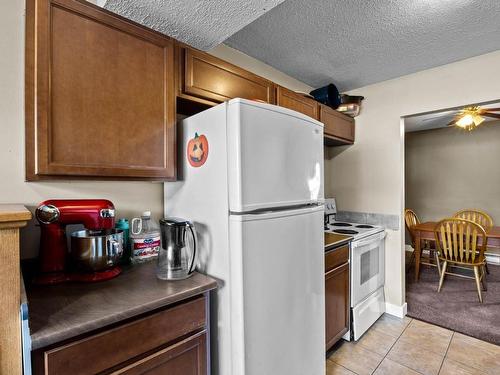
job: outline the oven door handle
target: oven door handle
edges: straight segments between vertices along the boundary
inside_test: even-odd
[[[386,233],[387,232],[383,231],[375,238],[370,238],[366,240],[357,242],[353,242],[352,245],[353,248],[361,247],[375,242],[383,240],[386,236]]]

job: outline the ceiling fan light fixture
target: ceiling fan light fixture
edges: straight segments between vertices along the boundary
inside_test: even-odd
[[[458,111],[457,115],[446,126],[455,126],[461,128],[465,130],[472,131],[484,122],[489,118],[500,119],[500,114],[494,112],[499,112],[500,108],[482,108],[478,106],[470,106],[462,109]]]
[[[485,121],[485,118],[481,116],[478,114],[474,114],[473,116],[472,114],[474,124],[475,126],[479,126],[481,123]]]
[[[456,126],[460,127],[465,129],[473,125],[474,125],[474,119],[472,115],[470,114],[466,114],[456,121]]]

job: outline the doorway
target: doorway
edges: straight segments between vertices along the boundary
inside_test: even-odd
[[[463,109],[477,106],[494,114],[496,109],[500,108],[500,101],[465,106],[403,117],[404,141],[404,207],[412,209],[421,223],[425,223],[432,230],[437,222],[453,215],[461,209],[472,208],[487,212],[496,225],[500,224],[500,116],[481,116],[477,124],[466,128],[456,125],[463,116]],[[410,231],[405,230],[405,264],[406,296],[409,316],[495,343],[500,345],[500,322],[488,317],[497,315],[500,301],[500,246],[496,249],[496,240],[492,239],[486,252],[490,274],[486,275],[488,290],[483,293],[484,303],[479,303],[475,281],[445,274],[442,291],[438,294],[439,273],[435,258],[434,233],[430,231],[429,240],[419,241],[423,249],[418,282],[415,277],[414,237]]]

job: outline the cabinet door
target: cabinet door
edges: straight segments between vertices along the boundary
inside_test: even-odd
[[[89,3],[75,0],[28,0],[26,30],[26,146],[28,179],[39,179],[45,176],[77,176],[175,179],[175,105],[173,40],[138,26]]]
[[[282,87],[278,86],[277,89],[277,105],[291,109],[309,116],[315,119],[318,119],[318,103],[312,99],[308,98],[304,96]]]
[[[349,263],[346,263],[326,273],[325,278],[325,282],[326,336],[326,350],[332,347],[349,329]]]
[[[207,100],[213,102],[221,102],[237,97],[247,99],[254,99],[273,104],[275,102],[274,95],[274,84],[267,80],[229,63],[208,54],[188,48],[180,48],[181,62],[180,66],[181,70],[181,94],[192,96]]]
[[[333,144],[337,138],[339,144],[353,144],[355,135],[354,130],[354,119],[331,108],[321,103],[320,108],[319,120],[324,123],[324,132],[325,138],[330,138]]]
[[[132,375],[146,374],[149,375],[207,375],[207,370],[206,333],[204,332],[186,339],[176,344],[154,353],[111,374],[115,375],[121,374]]]

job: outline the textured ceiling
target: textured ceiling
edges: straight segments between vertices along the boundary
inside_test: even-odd
[[[207,50],[216,46],[230,36],[274,7],[285,0],[249,0],[245,1],[233,0],[114,0],[92,0],[99,5],[104,2],[104,7],[111,11],[200,49]]]
[[[287,0],[244,28],[228,39],[225,43],[274,67],[314,87],[319,87],[333,81],[343,92],[352,89],[500,49],[500,0],[494,0],[313,0]]]

